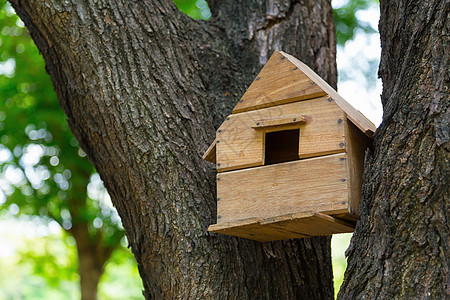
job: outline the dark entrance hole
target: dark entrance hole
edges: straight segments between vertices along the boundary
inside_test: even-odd
[[[299,129],[295,129],[293,130],[289,130],[273,132],[266,133],[265,146],[265,165],[267,165],[291,161],[299,160],[298,152],[299,148]]]

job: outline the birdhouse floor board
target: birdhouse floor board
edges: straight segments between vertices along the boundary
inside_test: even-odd
[[[305,212],[296,214],[290,214],[273,218],[269,218],[261,220],[254,218],[233,222],[214,224],[207,229],[212,232],[236,236],[263,242],[268,241],[326,235],[349,232],[353,232],[355,223],[339,220],[325,214],[310,212]]]
[[[258,219],[248,219],[246,220],[241,220],[233,223],[217,224],[209,226],[208,231],[213,232],[241,237],[243,238],[255,240],[263,242],[268,241],[288,239],[309,237],[307,235],[303,235],[295,232],[290,232],[277,228],[273,228],[269,226],[261,226]]]
[[[341,220],[350,222],[355,223],[357,222],[358,218],[357,216],[350,213],[345,213],[343,214],[336,214],[332,216],[335,218]]]
[[[221,173],[217,175],[218,182],[217,186],[218,208],[218,214],[221,222],[232,222],[244,219],[253,218],[263,219],[306,211],[325,212],[332,214],[348,213],[348,189],[347,180],[346,153],[332,155],[252,168]]]

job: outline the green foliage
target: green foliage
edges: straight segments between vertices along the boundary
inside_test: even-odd
[[[77,267],[77,254],[74,246],[75,242],[72,237],[62,231],[60,235],[46,235],[45,238],[35,238],[23,240],[23,244],[17,253],[20,259],[18,263],[28,265],[32,268],[32,273],[45,279],[51,288],[58,288],[62,282],[75,282],[78,280]],[[37,226],[45,226],[45,224],[40,224],[40,220],[30,221]]]
[[[13,299],[64,299],[73,300],[81,298],[77,281],[79,277],[76,271],[77,265],[71,261],[76,258],[75,248],[68,246],[63,240],[69,237],[61,231],[57,234],[49,234],[49,227],[42,223],[40,217],[21,217],[20,219],[0,218],[0,246],[0,267],[0,300]],[[15,230],[7,230],[6,226]]]
[[[93,237],[96,236],[96,226],[107,236],[113,236],[111,229],[122,232],[119,241],[123,234],[117,215],[112,207],[108,207],[103,200],[106,193],[99,181],[98,175],[94,175],[95,182],[92,181],[93,168],[70,131],[53,89],[49,76],[45,73],[44,62],[33,42],[21,22],[12,11],[9,5],[2,1],[0,15],[0,38],[3,44],[0,54],[1,60],[15,62],[14,71],[0,75],[0,95],[4,98],[0,102],[0,150],[2,154],[1,168],[4,182],[9,179],[9,186],[3,184],[4,202],[0,209],[14,205],[19,208],[18,214],[36,215],[54,220],[67,230],[76,222],[89,222]],[[87,193],[89,183],[91,188],[91,193]]]
[[[207,20],[211,17],[211,13],[208,5],[206,1],[204,0],[173,0],[176,6],[182,11],[186,14],[194,19],[199,20]]]
[[[358,11],[367,9],[374,4],[380,2],[377,0],[347,0],[345,1],[333,1],[336,2],[344,2],[339,4],[339,6],[334,8],[334,16],[336,31],[337,43],[340,45],[345,45],[346,42],[353,39],[356,31],[361,30],[366,33],[374,33],[378,31],[374,28],[368,23],[362,21],[357,18],[357,13]]]
[[[347,265],[347,261],[345,256],[345,252],[349,245],[352,236],[351,232],[346,234],[341,234],[333,235],[331,243],[332,253],[333,276],[335,299],[343,282],[345,270]]]
[[[28,217],[24,216],[17,219],[10,219],[0,218],[0,246],[0,273],[0,300],[13,299],[37,299],[56,300],[63,299],[72,300],[80,299],[80,293],[78,283],[79,277],[77,273],[76,252],[73,238],[56,226],[48,226],[38,217]],[[99,300],[130,299],[142,299],[142,283],[139,277],[135,261],[130,251],[122,247],[115,251],[106,265],[104,273],[100,280],[98,296]],[[5,226],[13,226],[15,231],[8,231]],[[7,247],[10,251],[5,251]],[[7,245],[3,242],[8,241]]]
[[[124,248],[121,248],[116,251],[113,254],[105,268],[105,272],[102,276],[99,286],[99,298],[107,300],[118,300],[127,299],[132,300],[143,299],[142,295],[143,285],[141,280],[135,280],[140,277],[136,266],[136,262],[130,251]]]

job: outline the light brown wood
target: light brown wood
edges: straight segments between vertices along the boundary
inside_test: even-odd
[[[216,140],[214,140],[214,141],[208,148],[205,152],[203,156],[202,155],[202,159],[213,163],[216,163]]]
[[[339,214],[333,215],[334,218],[353,223],[356,223],[358,221],[358,217],[350,213],[346,213],[344,214]]]
[[[348,114],[348,118],[363,132],[368,136],[372,138],[376,128],[374,124],[352,106],[344,99],[318,75],[305,64],[294,57],[281,51],[276,51],[271,57],[239,101],[233,110],[233,114],[281,104],[289,103],[318,97],[328,95]]]
[[[295,232],[289,232],[289,231],[277,228],[273,228],[269,226],[261,226],[258,219],[250,219],[242,220],[230,223],[226,223],[216,224],[209,226],[208,231],[218,233],[235,236],[258,241],[262,242],[269,241],[288,239],[301,238],[308,237],[307,235],[303,235]]]
[[[314,236],[337,234],[338,233],[353,232],[355,226],[354,222],[343,221],[324,214],[309,211],[295,214],[290,214],[261,220],[257,218],[246,219],[233,222],[220,223],[209,226],[208,231],[255,240],[263,242],[268,241],[309,237]]]
[[[291,62],[318,86],[328,95],[333,98],[333,99],[337,104],[347,115],[349,120],[354,124],[364,133],[368,136],[372,138],[374,133],[376,129],[376,126],[360,112],[358,111],[342,97],[318,75],[305,64],[299,60],[292,56],[284,52],[280,51],[280,54],[287,58]]]
[[[273,228],[283,229],[288,231],[297,232],[305,235],[314,236],[328,235],[340,233],[353,232],[355,224],[347,221],[337,219],[325,214],[314,212],[302,212],[304,213],[292,214],[271,218],[265,219],[259,223],[262,225],[268,225]]]
[[[314,98],[326,95],[326,93],[293,64],[286,57],[282,52],[276,51],[270,58],[266,64],[249,87],[233,110],[233,114],[246,111],[288,103],[301,100]]]
[[[345,115],[337,105],[326,97],[292,103],[254,111],[230,115],[217,132],[217,168],[219,172],[264,165],[264,155],[265,133],[273,131],[296,129],[300,129],[299,148],[299,157],[304,158],[341,152],[345,151],[345,136],[344,123]],[[256,130],[251,127],[256,120],[281,118],[293,115],[301,115],[306,119],[306,123],[290,124],[274,127],[269,127],[263,130]]]
[[[263,119],[255,121],[251,124],[251,127],[258,130],[259,129],[277,128],[281,126],[290,125],[298,125],[304,123],[306,123],[306,119],[303,116],[299,115],[292,115],[294,116],[289,116],[278,118],[267,119]]]
[[[365,150],[372,148],[372,139],[365,135],[350,121],[346,121],[346,137],[348,164],[347,163],[348,168],[349,186],[349,211],[356,216],[358,216],[359,205],[361,197],[363,178]]]
[[[301,160],[237,171],[224,172],[217,175],[218,218],[219,222],[232,222],[244,219],[253,218],[263,219],[283,215],[308,211],[321,212],[329,214],[339,214],[348,212],[348,194],[346,160],[346,153]]]

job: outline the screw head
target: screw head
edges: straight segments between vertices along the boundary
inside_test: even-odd
[[[256,80],[260,80],[262,78],[258,77],[257,76]]]
[[[340,144],[339,142],[339,147],[343,148],[345,145],[342,141]]]

